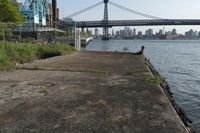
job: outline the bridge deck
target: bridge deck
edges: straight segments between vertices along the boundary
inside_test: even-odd
[[[88,27],[105,27],[122,26],[151,26],[168,25],[200,25],[200,19],[148,19],[144,20],[117,20],[99,21],[77,21],[76,24],[77,27],[87,28]],[[75,22],[71,21],[73,22],[66,22],[65,25],[71,27],[73,27]]]
[[[72,133],[126,133],[187,133],[186,129],[176,112],[174,110],[170,102],[161,88],[156,84],[146,79],[151,79],[151,74],[148,68],[145,64],[145,60],[143,56],[128,54],[100,52],[78,52],[71,55],[53,58],[36,62],[32,64],[22,65],[23,69],[12,72],[0,73],[0,132],[50,132],[59,133],[63,132]]]

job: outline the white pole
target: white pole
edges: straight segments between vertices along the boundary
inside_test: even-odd
[[[78,49],[80,52],[81,48],[81,42],[80,33],[80,29],[78,29]]]
[[[74,35],[75,44],[75,49],[78,50],[77,47],[77,37],[76,30],[77,32],[76,25],[76,21],[75,23],[74,30],[75,34],[74,32],[75,36]]]

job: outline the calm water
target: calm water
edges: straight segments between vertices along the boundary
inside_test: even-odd
[[[177,102],[184,110],[189,118],[193,120],[193,125],[195,130],[200,133],[200,41],[157,41],[125,40],[113,40],[107,41],[95,40],[87,46],[85,50],[92,51],[122,51],[124,46],[128,47],[131,52],[137,52],[143,44],[145,47],[145,53],[146,57],[150,59],[152,63],[161,74],[165,77],[169,84],[174,94],[174,97]]]

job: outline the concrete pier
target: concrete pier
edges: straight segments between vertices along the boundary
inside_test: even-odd
[[[22,65],[16,70],[12,72],[0,72],[0,132],[35,133],[39,132],[50,133],[137,133],[188,133],[187,129],[174,109],[170,101],[163,90],[159,85],[162,81],[153,76],[143,55],[137,55],[126,53],[94,52],[77,52],[73,54],[34,62],[34,63]]]
[[[55,41],[68,44],[74,46],[75,44],[74,45],[75,41],[73,38],[57,37],[56,37]],[[86,47],[92,40],[93,42],[93,38],[91,37],[87,38],[81,38],[81,47]]]

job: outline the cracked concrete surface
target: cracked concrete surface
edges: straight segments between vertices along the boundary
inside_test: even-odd
[[[25,64],[21,66],[16,70],[12,72],[0,72],[0,133],[37,133],[41,132],[50,133],[148,133],[188,133],[185,127],[161,88],[156,84],[146,82],[145,78],[151,73],[145,63],[144,57],[132,54],[124,53],[94,52],[77,52],[71,55],[63,56],[39,61],[29,64]]]

